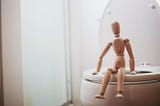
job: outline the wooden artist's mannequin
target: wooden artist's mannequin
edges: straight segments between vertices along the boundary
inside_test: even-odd
[[[114,42],[109,42],[103,51],[99,58],[99,59],[96,71],[92,74],[95,75],[100,71],[100,69],[102,64],[102,60],[103,58],[110,48],[112,46],[116,54],[116,57],[115,62],[113,68],[109,68],[105,74],[102,84],[102,86],[98,95],[94,96],[97,98],[103,99],[105,98],[104,95],[106,89],[111,76],[111,74],[116,74],[117,72],[117,92],[116,97],[121,98],[123,97],[123,85],[125,73],[125,67],[124,50],[126,46],[126,49],[129,55],[130,59],[129,64],[130,62],[130,71],[131,71],[130,73],[134,75],[135,74],[137,73],[134,70],[135,65],[134,60],[134,58],[131,46],[129,42],[129,39],[124,39],[120,38],[120,26],[118,22],[113,22],[111,26],[112,26],[112,30],[115,37],[116,38],[112,41]]]

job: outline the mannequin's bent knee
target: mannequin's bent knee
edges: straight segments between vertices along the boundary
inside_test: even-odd
[[[110,68],[107,70],[113,74],[115,74],[119,71],[117,69]]]

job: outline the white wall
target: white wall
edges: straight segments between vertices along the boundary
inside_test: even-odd
[[[97,60],[100,54],[100,53],[99,30],[100,20],[103,14],[105,7],[106,7],[109,0],[82,0],[81,11],[81,26],[82,46],[82,69],[86,69],[95,67],[97,63]]]
[[[72,84],[71,88],[72,92],[72,97],[74,104],[76,104],[78,106],[78,104],[80,104],[79,98],[80,90],[80,79],[81,75],[82,65],[81,56],[82,58],[81,52],[82,54],[81,49],[82,51],[81,44],[81,23],[80,19],[81,15],[80,11],[81,7],[80,8],[81,4],[81,0],[69,0],[69,6],[68,4],[69,10],[69,28],[70,42],[71,40],[70,45],[70,49],[71,55],[70,53],[71,58],[70,56],[71,62],[71,74]]]
[[[98,19],[100,18],[106,5],[108,1],[104,0],[69,0],[69,19],[70,31],[69,29],[70,35],[71,40],[70,38],[71,44],[70,42],[71,50],[71,64],[72,84],[72,96],[73,102],[75,105],[76,106],[80,105],[80,86],[82,73],[83,69],[95,66],[95,65],[97,62],[97,58],[99,54],[98,37],[97,38],[98,33],[98,29],[99,23]]]
[[[66,102],[67,102],[67,94],[66,89],[67,85],[66,80],[66,65],[67,65],[66,61],[65,48],[65,27],[64,4],[64,0],[22,0],[21,4],[22,30],[22,51],[23,73],[23,78],[24,100],[24,106],[59,106]]]
[[[160,0],[155,0],[159,5],[160,5]]]
[[[21,27],[20,20],[21,22],[20,15],[20,0],[1,0],[2,4],[1,3],[2,21],[2,44],[2,59],[3,65],[2,63],[3,71],[3,76],[4,102],[4,106],[23,106],[23,93],[22,82],[23,82],[22,78],[22,74],[21,47]]]

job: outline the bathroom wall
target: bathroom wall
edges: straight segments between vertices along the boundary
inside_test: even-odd
[[[97,60],[101,52],[100,51],[99,33],[99,30],[100,20],[103,14],[105,7],[106,7],[109,0],[82,0],[81,11],[81,26],[82,44],[82,69],[86,69],[95,67],[97,63]],[[93,4],[90,4],[91,3]]]
[[[68,64],[66,58],[67,58],[66,51],[67,53],[66,46],[66,28],[65,24],[67,24],[65,18],[67,14],[65,12],[66,4],[64,4],[68,2],[61,0],[28,0],[1,0],[2,4],[1,3],[2,21],[1,25],[2,31],[2,57],[3,77],[4,99],[4,106],[58,106],[70,100],[69,96],[70,92],[67,92],[67,86],[70,81],[66,80],[67,74]]]
[[[99,22],[98,20],[101,16],[106,5],[108,1],[109,0],[69,0],[69,27],[70,39],[71,61],[71,65],[72,85],[72,94],[73,104],[74,102],[75,106],[79,106],[80,104],[80,88],[81,78],[83,70],[87,68],[91,68],[95,66],[97,62],[97,58],[99,54],[99,50],[98,33]]]
[[[159,5],[160,5],[160,0],[155,0]]]
[[[65,15],[64,11],[65,9],[64,0],[21,0],[21,14],[22,22],[21,20],[22,30],[22,52],[23,74],[24,106],[59,106],[66,102],[67,102],[67,88],[66,74],[67,67],[66,59],[65,36]]]
[[[20,20],[21,22],[20,15],[20,0],[1,0],[1,11],[2,15],[1,19],[2,21],[1,26],[2,30],[1,28],[2,34],[1,32],[1,37],[2,43],[1,41],[2,47],[2,60],[3,76],[3,80],[4,106],[23,106],[23,90],[22,81],[23,83],[22,76],[22,66],[21,42],[21,27]]]
[[[72,77],[73,81],[72,87],[73,101],[75,104],[79,104],[80,103],[79,99],[80,93],[79,95],[80,87],[80,82],[82,74],[82,72],[86,69],[95,67],[97,63],[97,60],[101,52],[101,49],[99,41],[99,31],[100,19],[109,0],[82,0],[80,1],[76,0],[74,1],[70,0],[70,25],[71,25],[70,29],[72,45],[71,44],[72,62]],[[111,66],[113,61],[112,57],[110,57],[111,53],[112,52],[109,52],[106,57],[106,59],[103,65],[106,66]],[[146,60],[142,60],[142,62],[149,61],[151,60],[148,60],[151,56],[148,56],[145,52],[143,56],[144,56]],[[159,60],[155,60],[150,64],[154,65],[158,65],[159,64]],[[141,38],[137,41],[144,41],[145,37],[144,35],[144,37],[139,37]],[[154,57],[156,57],[155,52],[150,52],[151,55],[153,54]],[[153,47],[152,51],[156,46],[153,46],[149,45],[148,49],[149,48]],[[124,2],[119,1],[118,5],[122,3],[123,6],[124,4]],[[140,61],[139,61],[135,64],[140,65]],[[156,39],[152,39],[152,41],[157,41]],[[157,50],[159,53],[160,51],[159,49],[158,49]],[[151,3],[154,0],[150,0]],[[135,12],[137,12],[136,8],[135,11],[133,10]],[[127,8],[127,5],[125,5],[126,7],[124,8]],[[147,5],[148,7],[150,6],[148,5]],[[112,62],[110,61],[111,59],[112,61]],[[76,38],[75,36],[76,34]]]
[[[70,44],[70,51],[71,55],[70,53],[71,67],[71,77],[72,87],[71,85],[72,99],[73,103],[77,106],[80,105],[80,99],[79,101],[80,97],[79,98],[80,94],[80,80],[82,73],[81,74],[82,66],[82,60],[81,62],[82,56],[81,39],[82,35],[81,37],[81,11],[80,13],[81,7],[81,0],[69,0],[68,5],[69,9],[68,7],[69,12],[68,10],[69,16],[69,28]]]

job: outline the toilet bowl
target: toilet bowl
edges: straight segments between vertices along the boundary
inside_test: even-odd
[[[126,70],[124,85],[124,94],[123,92],[124,97],[121,99],[115,97],[116,93],[117,85],[116,87],[117,82],[116,81],[117,75],[115,74],[112,75],[108,86],[105,93],[105,99],[103,100],[94,98],[97,93],[99,92],[103,78],[104,78],[104,74],[107,68],[102,68],[99,74],[97,75],[92,75],[92,72],[96,69],[89,69],[84,71],[83,73],[83,77],[81,83],[81,94],[80,99],[81,97],[81,102],[82,106],[160,106],[160,66],[152,66],[148,67],[136,67],[136,70],[137,74],[135,75],[131,75],[129,74],[129,70],[127,67]]]

